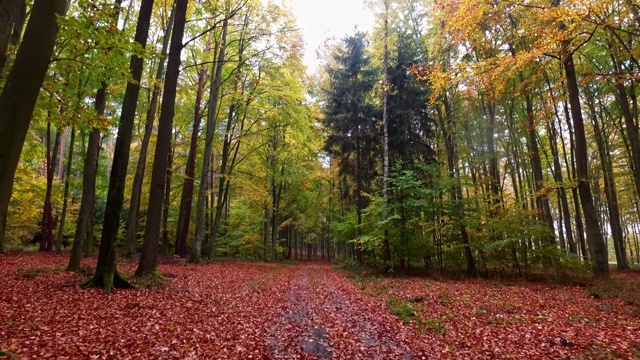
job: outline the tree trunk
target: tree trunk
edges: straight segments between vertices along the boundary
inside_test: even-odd
[[[200,262],[202,254],[202,245],[205,234],[205,228],[204,223],[205,216],[206,188],[205,183],[207,180],[207,172],[209,172],[213,140],[216,124],[216,120],[218,109],[218,103],[222,79],[222,70],[225,60],[225,54],[227,43],[227,37],[229,18],[228,15],[223,21],[222,35],[219,52],[215,69],[212,73],[212,81],[210,86],[209,103],[209,110],[207,115],[205,148],[204,151],[202,172],[200,178],[200,187],[198,193],[198,198],[196,208],[196,232],[195,237],[196,239],[193,253],[191,259],[192,262]]]
[[[142,276],[157,271],[158,244],[160,232],[165,189],[166,191],[169,163],[169,159],[171,152],[171,144],[177,85],[180,72],[181,54],[183,43],[182,43],[186,19],[188,0],[176,0],[174,29],[172,35],[164,86],[160,117],[158,125],[158,132],[149,195],[148,212],[142,252],[136,276]]]
[[[586,222],[586,231],[592,262],[592,270],[594,275],[598,277],[609,277],[609,270],[607,248],[601,232],[597,215],[597,211],[594,205],[590,184],[588,169],[588,158],[587,143],[580,101],[579,90],[573,57],[573,53],[565,53],[563,59],[563,66],[566,74],[568,91],[575,138],[575,148],[578,191]]]
[[[90,232],[92,220],[94,215],[95,199],[95,186],[97,171],[97,166],[98,152],[100,144],[100,131],[97,129],[92,129],[89,138],[85,157],[82,184],[82,197],[70,260],[66,271],[75,271],[80,270],[84,247],[87,240],[87,233]],[[97,92],[95,105],[98,114],[103,113],[106,102],[106,86],[104,86]]]
[[[170,15],[164,35],[162,51],[157,70],[150,105],[146,115],[146,119],[143,137],[132,188],[127,225],[127,231],[124,249],[124,255],[131,258],[135,253],[136,249],[138,221],[138,217],[140,206],[142,189],[146,164],[148,148],[153,129],[153,125],[157,112],[157,106],[161,90],[160,85],[164,72],[165,62],[175,15],[175,8],[173,8]]]
[[[383,81],[383,144],[383,190],[384,206],[383,219],[385,222],[388,215],[389,197],[388,192],[389,182],[389,152],[388,109],[389,87],[388,73],[389,69],[389,24],[390,0],[383,0],[384,12],[384,51],[383,72],[384,76]],[[389,237],[389,230],[385,226],[383,238],[383,259],[385,263],[385,268],[388,273],[392,270],[391,257],[391,251]]]
[[[228,201],[228,196],[230,184],[230,178],[237,156],[240,144],[239,140],[235,145],[235,151],[234,153],[233,139],[236,133],[234,123],[234,119],[239,105],[236,101],[232,101],[227,114],[227,120],[226,129],[223,138],[223,148],[221,153],[220,180],[218,187],[218,195],[216,200],[215,215],[210,233],[211,241],[211,245],[209,249],[209,258],[213,258],[215,255],[217,237],[221,222],[223,210],[226,204],[227,211],[229,210]],[[244,34],[248,26],[248,19],[245,15],[242,31],[241,29],[238,42],[238,65],[236,69],[233,94],[240,92],[242,96],[244,89],[241,85],[241,68],[244,62],[245,39]],[[242,134],[243,129],[247,114],[245,110],[238,133]]]
[[[55,170],[60,144],[61,133],[57,130],[56,133],[52,153],[51,146],[51,125],[49,121],[47,124],[46,147],[46,188],[42,221],[41,234],[42,233],[39,251],[51,251],[53,247],[53,230],[55,226],[52,211],[51,197],[53,186]]]
[[[439,111],[439,117],[444,139],[450,178],[454,180],[459,180],[459,174],[455,120],[455,115],[453,111],[453,105],[451,99],[445,94],[443,101],[445,111],[444,115]],[[469,235],[465,224],[460,224],[460,234],[463,246],[463,250],[466,262],[467,272],[471,277],[477,275],[477,270],[470,245]],[[464,222],[464,208],[461,184],[457,183],[452,186],[450,194],[451,200],[457,208],[457,216],[459,222]]]
[[[553,235],[554,227],[554,223],[548,198],[542,191],[544,183],[544,179],[536,134],[535,119],[533,111],[533,103],[529,94],[525,94],[528,132],[528,141],[531,164],[534,178],[534,189],[536,193],[535,197],[536,205],[538,212],[538,219],[547,225],[551,232],[545,242],[550,245],[555,245],[555,236]]]
[[[127,82],[118,130],[117,138],[114,152],[108,192],[98,260],[94,276],[82,285],[86,287],[101,287],[109,294],[114,287],[128,288],[132,286],[119,276],[116,267],[116,254],[117,238],[123,201],[133,127],[140,88],[140,83],[143,67],[143,59],[134,54],[131,58],[130,67],[132,81]],[[146,48],[147,39],[148,35],[154,0],[142,0],[134,39],[142,48]]]
[[[617,192],[613,170],[613,165],[610,152],[610,147],[607,135],[602,132],[606,129],[600,127],[598,117],[595,108],[595,99],[591,96],[586,96],[589,98],[588,105],[591,112],[591,117],[602,167],[604,181],[606,201],[609,214],[609,223],[614,244],[614,248],[617,262],[617,268],[620,270],[628,270],[630,267],[626,255],[623,231],[621,224],[621,217],[618,202]]]
[[[70,137],[69,142],[69,149],[67,163],[67,168],[66,172],[64,189],[63,202],[63,206],[56,239],[56,250],[57,254],[62,254],[62,242],[64,234],[64,230],[66,219],[67,212],[68,200],[70,181],[72,170],[74,148],[75,134],[75,130],[76,129],[72,128]]]
[[[4,79],[4,70],[9,64],[9,58],[7,55],[8,48],[10,44],[17,46],[19,41],[26,15],[26,4],[25,0],[0,0],[0,80]]]
[[[564,141],[562,141],[563,155],[568,168],[567,172],[569,181],[571,182],[577,178],[576,172],[575,149],[574,133],[571,121],[571,115],[568,104],[565,99],[563,103],[563,108],[567,125],[567,133],[569,134],[570,154],[570,162],[567,156],[567,152]],[[576,232],[578,235],[578,243],[581,254],[585,262],[589,262],[589,258],[584,233],[584,226],[581,208],[580,205],[577,186],[571,188],[574,206],[576,227]],[[563,133],[561,123],[559,122],[561,133]]]
[[[0,219],[6,218],[13,187],[13,182],[22,149],[29,128],[34,108],[50,61],[58,31],[57,16],[64,16],[66,0],[35,0],[31,12],[31,16],[26,29],[24,37],[4,86],[0,95],[0,140],[0,182]],[[0,221],[0,244],[4,243],[4,225]]]
[[[193,198],[195,170],[195,165],[197,153],[197,148],[200,126],[202,121],[201,106],[207,74],[207,68],[203,64],[198,74],[198,90],[197,88],[194,110],[194,121],[184,179],[176,235],[176,254],[184,258],[187,254],[187,239],[191,217]],[[210,35],[205,48],[205,52],[210,51],[210,45],[213,37]],[[214,56],[217,56],[217,45],[216,47]],[[215,57],[213,62],[216,63]]]
[[[630,156],[633,166],[633,176],[635,188],[637,193],[640,194],[640,140],[638,128],[629,106],[629,102],[626,90],[624,84],[620,82],[616,82],[617,98],[624,120],[626,133],[628,142],[631,149]]]

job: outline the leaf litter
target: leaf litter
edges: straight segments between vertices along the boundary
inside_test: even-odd
[[[192,265],[177,261],[164,261],[158,269],[165,276],[165,286],[158,288],[115,291],[110,297],[98,289],[83,290],[78,286],[87,275],[63,271],[68,257],[51,254],[10,253],[0,256],[0,350],[15,353],[18,359],[299,359],[480,359],[509,358],[525,359],[558,358],[575,359],[640,357],[640,312],[637,304],[614,297],[597,297],[578,286],[551,286],[529,283],[509,285],[482,280],[438,281],[422,278],[396,278],[354,277],[324,264],[301,264],[290,266],[257,263],[225,262]],[[136,262],[123,260],[118,265],[122,273],[134,273]],[[96,259],[83,260],[83,266],[92,267]]]

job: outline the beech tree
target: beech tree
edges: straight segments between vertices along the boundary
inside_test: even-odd
[[[128,288],[132,286],[118,274],[116,267],[116,257],[117,237],[120,220],[120,214],[124,198],[124,185],[128,165],[129,147],[131,142],[133,123],[136,111],[144,59],[135,54],[131,58],[130,68],[132,80],[127,83],[127,89],[125,93],[118,130],[118,135],[114,151],[111,175],[109,179],[109,187],[98,260],[94,276],[82,285],[86,287],[101,287],[109,294],[114,287]],[[134,41],[143,48],[146,46],[154,0],[143,0],[140,8]]]
[[[38,95],[48,67],[55,43],[58,30],[57,17],[65,15],[66,1],[62,0],[39,0],[34,2],[32,12],[15,60],[0,94],[0,136],[3,140],[0,146],[0,166],[2,170],[0,176],[0,250],[4,252],[4,236],[7,211],[13,187],[13,180]]]

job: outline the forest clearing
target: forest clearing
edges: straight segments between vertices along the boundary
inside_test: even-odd
[[[99,289],[81,289],[78,284],[89,275],[96,259],[84,259],[85,273],[64,272],[66,257],[39,253],[8,253],[0,256],[0,349],[16,354],[18,359],[296,359],[485,359],[506,358],[529,359],[559,358],[574,359],[615,358],[628,359],[640,356],[640,299],[637,295],[640,273],[613,274],[614,281],[626,284],[637,293],[626,295],[598,285],[557,285],[475,279],[459,280],[439,280],[423,277],[381,277],[354,274],[319,262],[272,264],[222,261],[204,264],[188,264],[176,258],[161,262],[159,268],[166,282],[159,287],[118,290],[109,296]],[[134,273],[134,261],[123,261],[118,265],[124,273]]]

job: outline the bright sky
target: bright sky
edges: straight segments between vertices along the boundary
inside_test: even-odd
[[[315,51],[324,44],[325,39],[330,38],[340,39],[353,32],[356,26],[359,30],[368,31],[372,29],[374,21],[371,12],[365,8],[364,0],[286,0],[297,20],[306,43],[304,60],[311,74],[319,67],[319,60]]]

